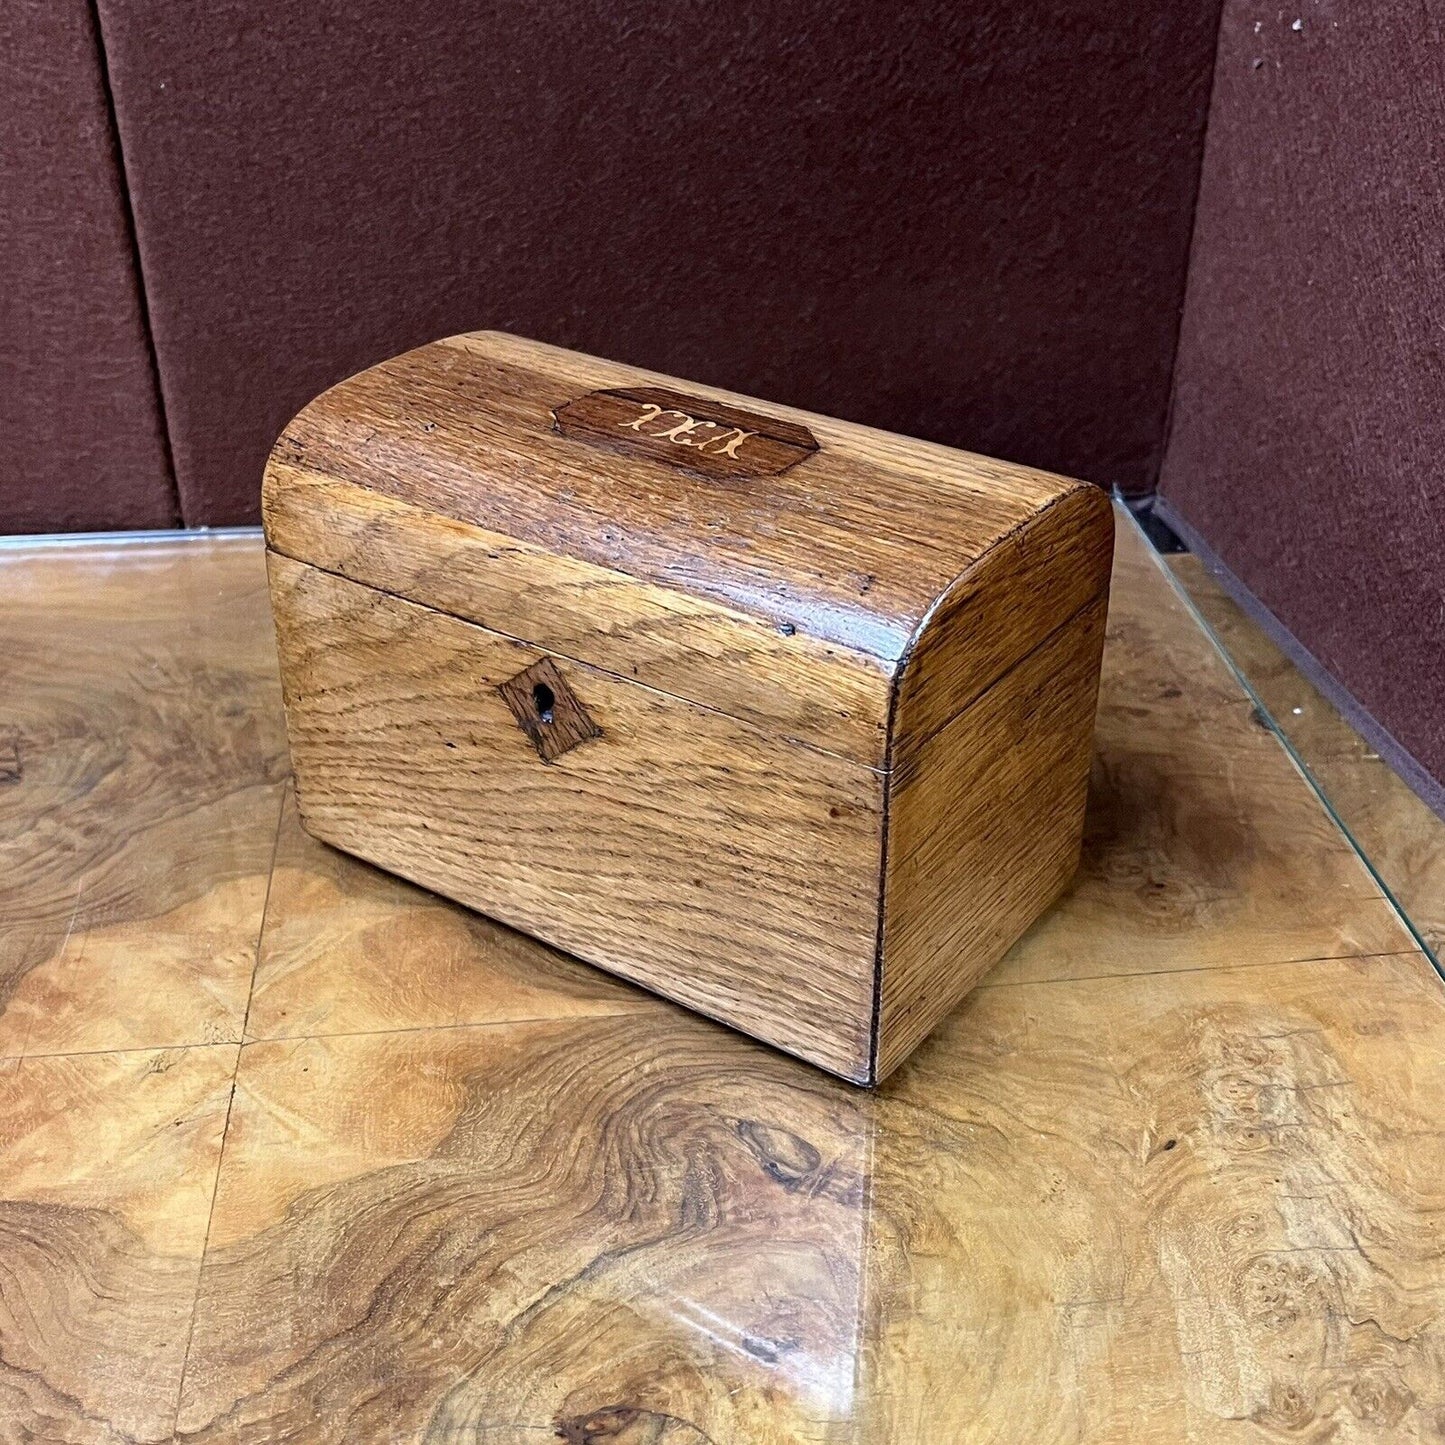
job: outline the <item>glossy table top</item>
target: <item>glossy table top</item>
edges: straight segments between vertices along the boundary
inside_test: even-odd
[[[1439,1440],[1445,1432],[1445,994],[1427,956],[1143,541],[1122,515],[1085,862],[1072,890],[880,1091],[861,1092],[319,845],[302,834],[291,799],[260,548],[255,538],[15,547],[0,552],[0,1002],[0,1440],[722,1443]]]

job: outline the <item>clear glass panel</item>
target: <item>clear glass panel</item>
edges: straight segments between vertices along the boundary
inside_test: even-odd
[[[1261,719],[1274,731],[1381,886],[1391,896],[1411,930],[1439,970],[1445,946],[1445,822],[1428,807],[1205,568],[1198,556],[1185,552],[1160,556],[1161,565],[1254,701]]]

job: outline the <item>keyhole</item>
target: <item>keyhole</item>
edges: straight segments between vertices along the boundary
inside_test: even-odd
[[[532,691],[532,697],[535,709],[542,723],[549,724],[554,720],[555,696],[553,691],[547,684],[538,682],[534,685]]]

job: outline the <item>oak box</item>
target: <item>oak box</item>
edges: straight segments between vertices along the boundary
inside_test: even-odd
[[[328,391],[287,426],[266,468],[264,514],[289,733],[302,820],[314,835],[847,1078],[875,1083],[892,1070],[1068,883],[1079,852],[1112,545],[1112,510],[1101,491],[1085,484],[753,400],[496,333],[442,340],[375,367]]]

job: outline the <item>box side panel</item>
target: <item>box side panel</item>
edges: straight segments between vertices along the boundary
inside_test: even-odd
[[[1107,602],[1102,595],[1056,631],[963,713],[926,741],[894,776],[890,793],[876,1065],[878,1080],[890,1073],[1067,885],[1077,865],[1081,842]]]
[[[271,553],[269,560],[292,754],[302,818],[314,835],[846,1077],[862,1080],[868,1071],[881,844],[881,776],[871,769],[788,744],[733,719]],[[566,724],[572,745],[547,762],[514,709],[525,711],[536,681],[546,684],[556,723],[527,719],[531,729]]]

